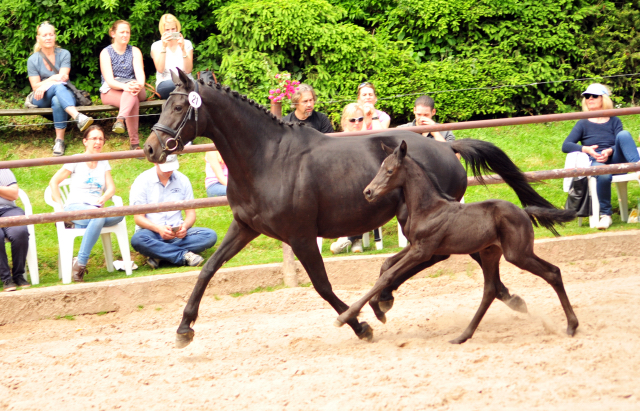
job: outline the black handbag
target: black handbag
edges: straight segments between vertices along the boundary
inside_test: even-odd
[[[79,89],[73,85],[71,81],[67,81],[65,85],[73,94],[75,98],[77,106],[88,106],[92,105],[92,100],[91,102],[90,94],[86,91]],[[58,68],[50,62],[48,58],[40,51],[42,57],[53,69],[56,74],[60,74]]]
[[[588,177],[580,178],[574,177],[572,181],[564,208],[568,210],[575,210],[578,217],[590,217],[592,212],[591,203],[591,196],[589,192],[588,181]]]

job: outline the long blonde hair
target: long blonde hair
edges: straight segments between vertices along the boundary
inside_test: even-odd
[[[603,94],[602,97],[602,109],[605,110],[609,109],[613,109],[613,103],[610,97],[611,91],[609,87],[601,84],[599,83],[595,83],[593,84],[598,84],[602,86],[607,92],[609,94]],[[586,97],[582,97],[582,110],[586,112],[587,111],[589,111],[586,101]]]
[[[40,28],[44,27],[45,26],[50,26],[52,27],[54,31],[54,36],[56,33],[55,25],[54,27],[49,21],[45,21],[38,25],[36,31],[36,35],[40,34],[39,33]],[[38,53],[41,49],[41,47],[38,41],[36,39],[36,42],[33,48],[33,53]],[[59,46],[56,39],[54,46],[54,47],[58,48]]]
[[[174,15],[170,14],[165,14],[160,18],[159,25],[159,30],[161,35],[164,34],[165,27],[166,23],[175,22],[176,26],[176,31],[179,32],[181,31],[181,24],[177,18]]]

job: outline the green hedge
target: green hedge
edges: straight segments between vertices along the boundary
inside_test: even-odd
[[[322,103],[319,107],[336,119],[345,103],[354,99],[357,86],[362,81],[374,81],[381,97],[410,94],[406,97],[380,100],[379,106],[391,114],[396,122],[404,121],[416,97],[411,94],[429,91],[466,89],[629,73],[637,71],[639,55],[636,28],[640,22],[639,0],[619,3],[590,0],[552,0],[545,2],[510,0],[293,0],[253,1],[189,0],[185,1],[133,0],[4,0],[0,5],[0,23],[5,28],[0,34],[0,88],[27,93],[26,62],[35,40],[36,25],[48,19],[59,28],[59,43],[72,53],[72,77],[82,87],[96,92],[99,85],[98,54],[109,43],[108,28],[115,19],[126,19],[132,23],[132,43],[142,49],[148,77],[154,72],[148,49],[158,37],[157,23],[161,15],[170,12],[182,20],[184,36],[196,45],[196,69],[213,68],[221,81],[265,104],[274,73],[287,70],[294,78],[316,86]],[[585,84],[568,82],[527,87],[435,93],[441,120],[452,120],[573,110]],[[617,104],[634,104],[639,83],[635,77],[604,81],[615,88]]]

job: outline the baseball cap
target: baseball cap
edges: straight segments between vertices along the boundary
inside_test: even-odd
[[[582,94],[602,95],[609,95],[609,93],[607,89],[604,85],[597,83],[593,83],[588,86],[588,87]]]
[[[159,164],[159,167],[162,172],[166,172],[178,170],[179,166],[178,158],[176,154],[172,154],[172,155],[167,156],[166,162],[162,164]]]

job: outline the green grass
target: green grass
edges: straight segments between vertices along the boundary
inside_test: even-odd
[[[523,171],[530,171],[563,168],[565,157],[560,148],[563,141],[576,121],[566,122],[457,131],[456,138],[474,138],[490,141],[502,148]],[[0,160],[7,160],[46,157],[50,157],[54,134],[53,129],[46,126],[35,126],[0,130]],[[48,223],[35,226],[41,286],[60,285],[57,270],[58,242],[54,223]],[[29,196],[35,213],[48,213],[53,211],[44,201],[43,194],[50,179],[60,166],[37,167],[14,169],[19,185]],[[281,242],[261,235],[224,266],[229,267],[282,262]],[[123,197],[124,205],[128,204],[129,188],[136,176],[152,166],[147,162],[135,159],[110,161],[116,186],[116,195]],[[180,170],[191,179],[196,199],[206,197],[204,182],[204,153],[180,156]],[[218,233],[220,244],[233,218],[228,206],[197,210],[197,225],[212,228]],[[85,276],[85,282],[93,282],[126,278],[124,272],[119,271],[111,273],[106,271],[102,245],[100,240],[93,249],[88,266],[89,274]],[[517,199],[512,190],[505,185],[469,187],[465,196],[466,203],[481,201],[490,198],[500,198],[517,203]],[[536,190],[547,199],[558,206],[563,206],[567,196],[562,189],[562,180],[551,180],[535,185]],[[159,270],[153,270],[147,265],[144,257],[132,251],[133,259],[139,267],[131,277],[181,272],[193,270],[189,267],[176,267],[164,265]],[[383,227],[384,249],[380,251],[370,248],[363,254],[375,254],[397,252],[397,224],[394,218]],[[126,150],[129,143],[127,137],[108,133],[104,152]],[[84,149],[78,130],[67,132],[67,154],[82,153]],[[575,221],[558,230],[563,236],[592,233],[585,218],[582,228]],[[640,116],[627,116],[622,118],[625,127],[636,137],[640,129]],[[40,121],[39,117],[1,118],[0,125],[13,124],[28,124]],[[629,184],[629,208],[637,207],[640,188],[637,184]],[[144,141],[157,117],[146,117],[141,123],[140,135]],[[638,229],[638,224],[621,224],[618,214],[614,214],[614,223],[610,230]],[[332,239],[323,239],[323,258],[332,256],[329,250]],[[133,216],[126,216],[130,239],[134,231]],[[551,233],[542,229],[535,229],[536,238],[551,237]],[[122,258],[114,236],[112,240],[116,260]],[[217,246],[203,253],[206,259],[216,250]],[[614,212],[617,212],[617,197],[613,189]],[[199,138],[195,143],[209,143],[209,139]],[[74,253],[78,251],[80,242],[77,238]],[[105,121],[105,127],[110,129],[111,121]],[[1,109],[6,102],[0,101]]]

